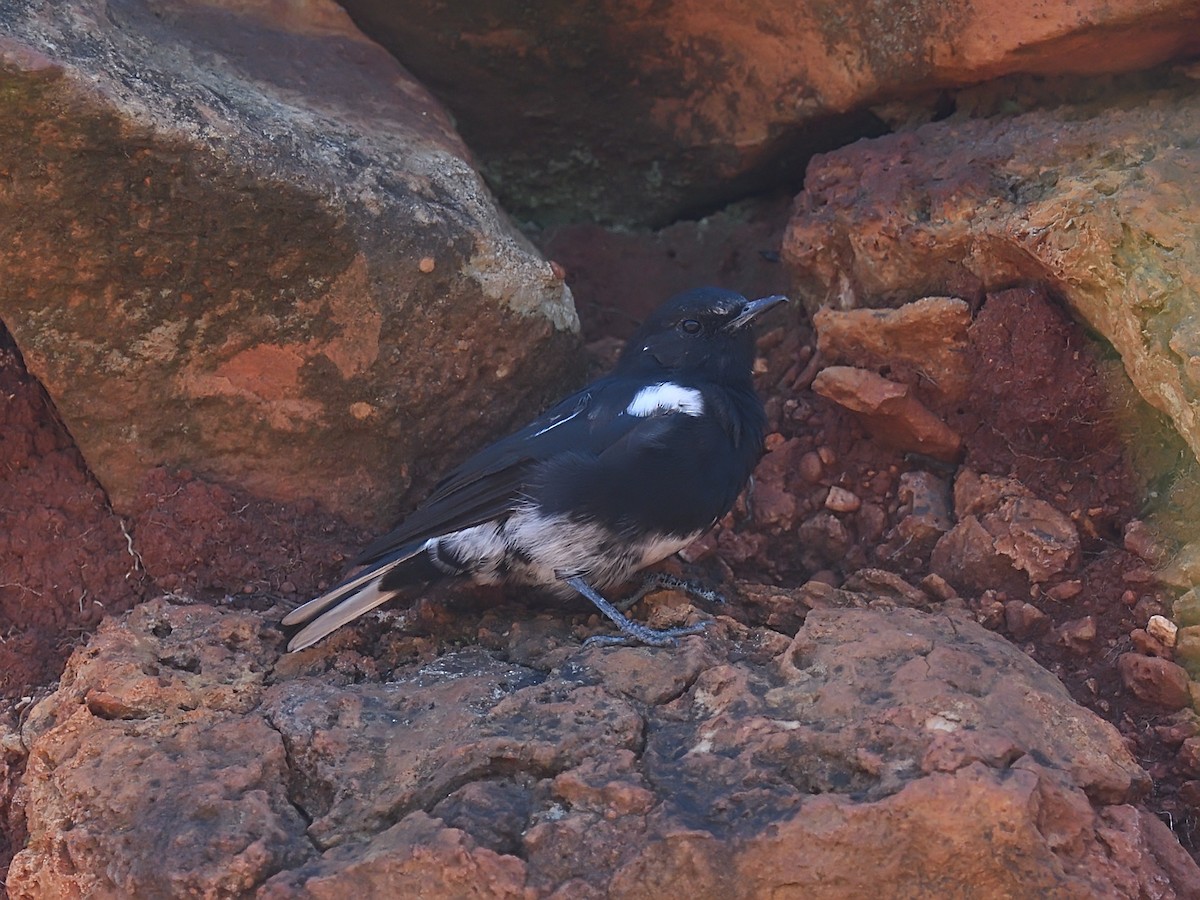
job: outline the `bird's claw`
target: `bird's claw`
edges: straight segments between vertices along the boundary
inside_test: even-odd
[[[706,620],[692,625],[660,629],[656,629],[630,622],[632,630],[615,635],[593,635],[583,642],[583,647],[610,646],[630,646],[638,643],[656,647],[673,647],[678,645],[678,638],[703,633],[713,620]]]

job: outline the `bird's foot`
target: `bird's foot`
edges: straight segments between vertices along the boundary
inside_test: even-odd
[[[621,630],[621,635],[599,635],[585,640],[585,646],[606,646],[635,643],[661,647],[674,646],[679,637],[701,633],[711,623],[707,621],[692,625],[663,629],[656,629],[630,620],[611,603],[579,576],[564,576],[563,580],[595,605],[598,610],[615,624]]]
[[[707,620],[695,624],[665,629],[655,629],[629,621],[632,630],[618,635],[594,635],[584,640],[583,647],[599,646],[631,646],[639,643],[657,647],[668,646],[675,646],[679,637],[703,633],[712,622]]]
[[[614,605],[622,612],[626,612],[648,595],[660,589],[668,588],[678,590],[713,604],[723,605],[727,602],[725,597],[720,593],[699,583],[661,572],[653,572],[647,574],[638,589]]]

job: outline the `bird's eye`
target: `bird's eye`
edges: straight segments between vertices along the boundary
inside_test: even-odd
[[[700,332],[702,327],[700,322],[694,319],[686,319],[682,321],[680,326],[685,333],[694,335]]]

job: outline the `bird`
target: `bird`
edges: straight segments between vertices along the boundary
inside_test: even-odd
[[[659,630],[631,620],[602,594],[693,542],[731,509],[763,453],[766,414],[752,382],[755,343],[752,322],[788,299],[780,294],[751,300],[733,291],[705,286],[674,295],[651,313],[624,346],[612,371],[558,402],[526,426],[482,449],[444,477],[421,504],[392,530],[368,545],[352,562],[351,574],[326,592],[291,611],[281,620],[285,627],[301,626],[287,642],[289,652],[306,648],[412,586],[442,578],[468,578],[479,584],[514,584],[537,587],[560,599],[582,595],[614,624],[621,634],[595,636],[601,642],[671,646],[679,637],[700,632],[708,623]]]

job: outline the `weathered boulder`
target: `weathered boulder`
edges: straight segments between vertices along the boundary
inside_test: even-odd
[[[128,511],[146,474],[156,466],[183,467],[277,501],[310,497],[355,523],[382,523],[397,514],[399,498],[560,389],[578,327],[568,289],[498,211],[444,111],[387,53],[361,35],[338,6],[325,0],[296,5],[135,0],[71,0],[52,4],[5,4],[0,10],[0,271],[0,314],[117,510]]]
[[[446,102],[508,208],[541,222],[579,218],[582,209],[602,220],[662,224],[778,182],[779,173],[808,154],[881,127],[863,107],[1017,72],[1093,74],[1133,70],[1200,49],[1200,12],[1188,0],[1167,0],[1150,6],[1137,0],[1052,0],[1030,8],[995,0],[950,4],[926,0],[895,9],[860,0],[830,5],[819,0],[784,4],[691,2],[558,4],[552,12],[521,2],[447,4],[426,0],[342,0],[358,24],[391,51]]]
[[[180,895],[343,897],[354,891],[396,896],[419,887],[423,896],[653,896],[668,884],[697,898],[765,896],[783,890],[819,897],[877,896],[1197,896],[1200,872],[1163,824],[1137,804],[1149,783],[1114,729],[1071,701],[1061,683],[1012,646],[961,614],[842,607],[813,610],[794,638],[721,619],[708,636],[686,638],[677,649],[582,648],[568,636],[562,612],[511,622],[484,616],[473,647],[457,649],[365,624],[303,654],[280,658],[281,635],[258,614],[163,601],[148,601],[120,620],[111,620],[70,660],[59,689],[32,709],[20,738],[30,754],[17,799],[29,832],[7,880],[11,897]]]
[[[1043,284],[1116,348],[1134,385],[1145,399],[1168,415],[1195,453],[1200,454],[1200,327],[1200,179],[1200,85],[1181,77],[1182,86],[1106,99],[1106,104],[1083,104],[989,119],[949,120],[838,150],[813,161],[784,244],[784,254],[812,308],[891,305],[937,293],[949,293],[980,303],[986,293],[1022,283]],[[1011,391],[1033,386],[996,378],[990,390]],[[1007,313],[1014,338],[1025,325]]]

